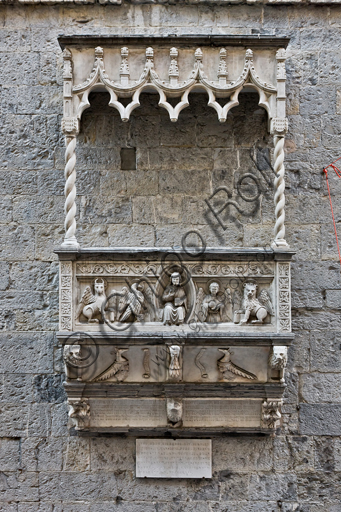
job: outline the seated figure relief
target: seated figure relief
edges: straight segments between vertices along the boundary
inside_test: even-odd
[[[163,317],[163,321],[164,325],[179,325],[184,323],[187,309],[187,298],[186,293],[180,282],[181,277],[179,272],[173,272],[170,277],[170,284],[166,288],[162,296],[162,300],[164,303]]]

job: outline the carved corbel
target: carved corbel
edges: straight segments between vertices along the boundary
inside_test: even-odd
[[[183,420],[183,404],[182,399],[174,398],[167,398],[166,406],[167,408],[167,416],[168,426],[174,428],[178,428],[182,426]]]
[[[262,407],[262,424],[263,428],[271,429],[275,429],[279,426],[281,418],[281,414],[280,410],[283,403],[281,399],[276,400],[272,399],[271,400],[267,400],[263,402]]]
[[[169,353],[168,374],[169,380],[177,382],[182,380],[182,347],[178,345],[171,345],[168,347]]]
[[[80,429],[89,427],[90,423],[90,407],[88,399],[68,399],[69,413],[69,423],[70,427],[75,427],[76,430],[80,430]]]
[[[287,363],[287,346],[273,346],[272,351],[269,357],[269,365],[271,370],[271,379],[274,379],[273,372],[279,372],[279,379],[281,383],[285,383],[284,373],[285,375],[285,370]]]

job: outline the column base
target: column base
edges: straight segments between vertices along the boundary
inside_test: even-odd
[[[61,245],[62,248],[72,249],[71,248],[75,249],[79,249],[80,247],[79,243],[77,241],[76,237],[75,237],[68,239],[64,239],[63,243]]]
[[[281,250],[285,250],[290,248],[289,244],[287,243],[285,239],[276,239],[272,242],[271,247],[274,249]]]

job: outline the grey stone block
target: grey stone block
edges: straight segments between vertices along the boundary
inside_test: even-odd
[[[301,472],[299,473],[314,471],[314,443],[312,438],[307,436],[276,436],[273,443],[274,445],[274,468],[276,472],[283,472],[290,471]]]
[[[67,444],[64,448],[64,463],[63,470],[68,471],[82,472],[90,470],[90,439],[83,439],[77,436],[69,436],[67,440]],[[98,470],[103,470],[104,468],[100,462]],[[112,452],[106,452],[103,456],[112,455]],[[106,469],[111,469],[114,467],[112,466]],[[93,455],[92,457],[92,465],[93,463]],[[92,469],[96,469],[94,465]]]
[[[243,472],[251,473],[255,471],[271,471],[273,468],[273,441],[270,437],[253,439],[253,438],[241,437],[243,438],[236,438],[214,439],[212,444],[213,452],[213,467],[216,472],[220,471]]]
[[[52,366],[53,358],[52,348],[53,340],[53,334],[49,333],[2,333],[0,339],[0,344],[2,356],[0,363],[0,373],[25,373],[29,374],[40,373],[47,373]]]
[[[109,471],[116,467],[119,471],[130,470],[134,465],[135,441],[133,438],[127,439],[112,438],[106,439],[100,438],[91,440],[91,471]]]
[[[0,259],[6,259],[10,261],[30,260],[34,258],[34,254],[35,244],[34,245],[35,232],[33,226],[10,224],[8,225],[0,225],[0,237],[2,241],[0,249]]]
[[[305,374],[301,375],[301,395],[304,401],[310,403],[336,403],[341,402],[341,395],[339,385],[341,373],[312,373],[310,374]]]
[[[15,471],[19,469],[20,463],[20,448],[19,443],[20,443],[19,439],[0,439],[0,471],[4,472],[5,471]]]
[[[341,309],[341,290],[326,290],[326,303],[327,307],[334,309]]]
[[[299,416],[300,424],[300,430],[301,434],[310,435],[322,435],[341,436],[341,423],[340,419],[341,415],[341,404],[306,404],[302,403],[300,406]]]
[[[341,339],[339,332],[327,331],[311,332],[311,371],[333,372],[337,372],[341,370]]]

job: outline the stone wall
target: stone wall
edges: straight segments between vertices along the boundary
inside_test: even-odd
[[[336,512],[340,510],[341,487],[340,300],[340,272],[325,181],[321,169],[341,155],[341,95],[341,7],[311,6],[136,5],[125,2],[121,5],[0,6],[0,72],[1,92],[0,197],[3,205],[0,223],[1,356],[0,449],[0,510],[8,512],[274,512]],[[287,66],[289,130],[286,145],[287,240],[297,252],[293,266],[293,321],[296,338],[290,354],[282,433],[276,437],[228,437],[213,439],[213,480],[207,481],[134,479],[134,438],[83,439],[68,433],[61,353],[55,338],[58,316],[58,269],[53,250],[63,239],[64,142],[60,130],[62,107],[61,54],[57,40],[59,34],[110,34],[123,32],[134,34],[243,34],[258,33],[290,35]],[[266,129],[266,115],[252,95],[245,95],[224,124],[219,124],[215,112],[205,106],[205,96],[192,96],[191,107],[183,111],[177,124],[172,124],[163,110],[157,108],[155,97],[145,97],[129,123],[123,124],[114,110],[107,107],[105,94],[91,97],[97,111],[87,110],[84,115],[77,153],[78,189],[78,239],[82,245],[180,245],[182,236],[188,229],[197,228],[210,246],[264,246],[270,243],[273,223],[272,172],[265,161],[272,144]],[[225,213],[226,231],[207,212],[205,199],[222,184],[247,212],[241,215],[231,206]],[[261,195],[259,204],[252,210],[238,198],[236,184],[242,172],[252,172],[260,181]],[[136,146],[136,170],[121,170],[120,149]],[[341,220],[339,197],[341,184],[329,173],[337,223]],[[250,158],[256,148],[259,156],[257,168]],[[246,120],[246,109],[253,112]]]

